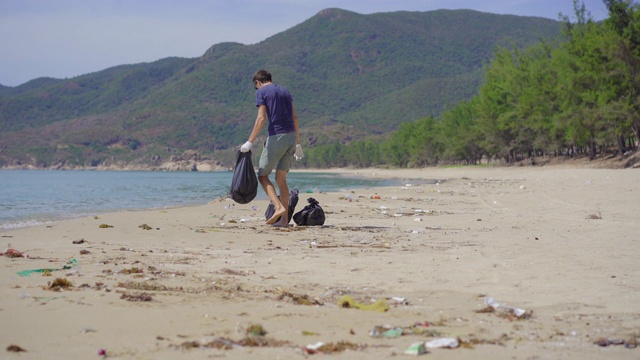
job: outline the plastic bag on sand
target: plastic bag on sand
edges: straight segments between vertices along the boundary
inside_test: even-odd
[[[244,153],[238,151],[237,154],[236,165],[234,171],[230,193],[231,198],[236,202],[242,204],[246,204],[252,201],[257,196],[258,184],[257,176],[253,167],[251,156],[251,151]]]
[[[289,196],[288,213],[288,217],[289,223],[292,218],[297,204],[299,199],[299,193],[298,189],[291,190]],[[270,219],[273,215],[275,211],[275,207],[273,203],[270,203],[267,208],[265,212],[265,218],[266,220]],[[281,219],[279,218],[275,220],[277,222]]]
[[[294,215],[293,219],[296,224],[300,226],[322,226],[325,221],[325,215],[324,210],[320,206],[317,200],[313,198],[307,198],[309,205],[305,206],[302,210]]]

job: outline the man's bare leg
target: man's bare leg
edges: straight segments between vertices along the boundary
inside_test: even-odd
[[[271,224],[275,223],[278,218],[284,214],[286,215],[287,209],[282,203],[278,197],[274,186],[268,176],[259,176],[258,179],[268,197],[274,205],[275,211],[271,218],[267,220],[266,224]]]
[[[273,224],[275,226],[284,227],[288,227],[289,223],[288,213],[289,195],[289,191],[286,176],[287,178],[287,171],[277,170],[276,171],[275,179],[280,193],[280,201],[284,208],[284,213],[278,222]]]

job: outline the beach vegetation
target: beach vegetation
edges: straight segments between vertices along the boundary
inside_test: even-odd
[[[350,154],[343,159],[374,157],[379,163],[399,167],[414,167],[449,164],[476,164],[496,162],[511,164],[525,160],[536,165],[537,158],[552,157],[572,158],[580,156],[592,159],[623,155],[637,151],[640,134],[640,3],[628,0],[603,0],[610,17],[601,23],[592,19],[582,2],[574,0],[574,19],[562,15],[563,31],[561,36],[523,48],[513,44],[498,47],[484,70],[484,79],[476,94],[443,111],[439,118],[427,117],[401,124],[398,129],[380,141],[381,155],[368,152],[361,144],[368,140],[359,140],[348,144],[326,145],[308,150],[308,166],[322,166],[330,162],[330,154]]]

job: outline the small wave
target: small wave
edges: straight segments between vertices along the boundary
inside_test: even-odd
[[[0,229],[3,230],[9,230],[27,227],[30,227],[42,225],[52,224],[55,222],[53,221],[45,221],[29,220],[25,220],[27,221],[23,221],[7,223],[0,224]]]

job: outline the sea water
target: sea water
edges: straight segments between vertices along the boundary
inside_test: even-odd
[[[230,189],[233,173],[228,171],[218,172],[156,172],[134,171],[60,171],[38,170],[1,170],[0,175],[0,229],[8,229],[29,226],[115,211],[153,209],[179,206],[200,205],[227,195]],[[299,189],[301,200],[318,192],[346,192],[351,189],[393,185],[397,181],[338,176],[339,174],[293,171],[288,176],[289,189]],[[264,192],[259,188],[257,199],[266,199]]]

